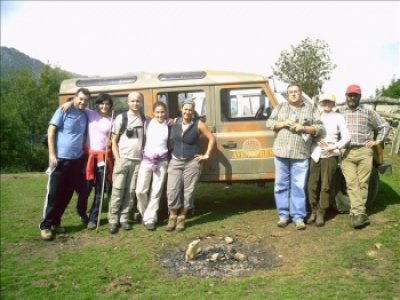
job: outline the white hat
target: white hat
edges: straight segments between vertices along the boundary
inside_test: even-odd
[[[323,95],[319,97],[319,102],[321,102],[325,100],[331,101],[335,103],[336,101],[336,96],[332,93],[327,93],[323,94]]]

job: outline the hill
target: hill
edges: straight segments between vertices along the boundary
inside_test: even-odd
[[[0,58],[1,56],[0,65],[0,76],[3,76],[12,70],[25,68],[32,70],[35,77],[39,77],[41,71],[46,64],[37,59],[31,57],[21,52],[14,48],[10,48],[2,46],[0,50]],[[73,77],[84,77],[84,76],[66,71],[68,73]]]

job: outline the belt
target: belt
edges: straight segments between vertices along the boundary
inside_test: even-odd
[[[352,145],[347,148],[349,149],[356,149],[363,148],[366,146],[364,145]]]

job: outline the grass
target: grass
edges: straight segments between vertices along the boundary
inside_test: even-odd
[[[273,197],[273,185],[269,184],[264,188],[243,184],[233,185],[231,189],[226,189],[220,184],[200,184],[196,192],[196,212],[188,221],[188,229],[182,233],[168,233],[162,228],[166,225],[165,212],[156,232],[148,232],[140,225],[135,225],[132,231],[109,235],[106,224],[106,212],[102,216],[102,225],[98,233],[86,230],[80,223],[74,212],[75,198],[71,203],[64,216],[63,223],[69,233],[50,242],[40,241],[38,226],[41,215],[47,177],[43,174],[34,173],[1,175],[1,299],[239,299],[400,299],[400,158],[386,155],[393,165],[393,173],[382,175],[378,199],[369,210],[371,225],[362,230],[353,230],[348,225],[348,216],[331,214],[327,223],[323,228],[308,226],[304,232],[297,232],[291,223],[286,229],[278,229],[275,224],[277,220]],[[207,235],[228,236],[247,244],[258,243],[280,258],[280,265],[272,270],[259,270],[246,277],[203,278],[188,276],[175,277],[159,265],[158,260],[160,253],[178,248],[183,249],[193,239]]]

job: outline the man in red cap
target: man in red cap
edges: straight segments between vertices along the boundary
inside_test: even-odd
[[[352,84],[347,87],[345,95],[347,106],[342,110],[351,138],[350,143],[342,152],[342,171],[346,180],[347,190],[351,205],[350,214],[350,225],[354,228],[361,229],[370,223],[366,211],[366,205],[368,194],[368,184],[372,169],[373,157],[373,152],[372,147],[376,146],[383,142],[389,131],[389,125],[376,111],[370,110],[360,106],[361,93],[361,89],[359,85]]]

